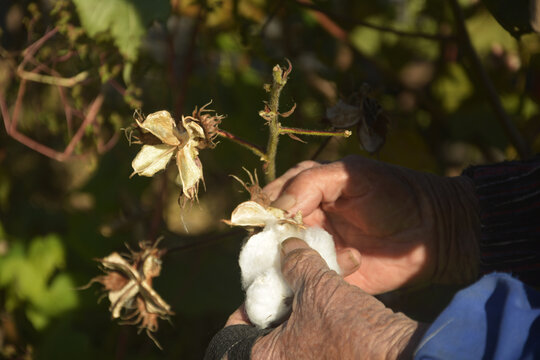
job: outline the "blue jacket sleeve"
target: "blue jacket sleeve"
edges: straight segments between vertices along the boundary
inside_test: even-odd
[[[527,359],[540,359],[540,293],[507,274],[493,273],[483,277],[474,284],[457,293],[449,305],[438,317],[428,330],[421,341],[415,353],[415,359]]]

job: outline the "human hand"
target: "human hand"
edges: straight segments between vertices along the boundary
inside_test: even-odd
[[[394,313],[375,298],[358,288],[347,283],[336,273],[330,270],[320,255],[299,238],[289,238],[282,243],[282,272],[294,292],[292,312],[289,319],[269,333],[256,341],[251,351],[251,359],[314,359],[318,358],[341,359],[395,359],[399,357],[412,357],[412,352],[427,328],[426,324],[420,324],[399,313]],[[226,325],[250,324],[241,307],[229,319]]]
[[[345,249],[360,252],[361,264],[356,272],[348,276],[346,280],[371,294],[386,292],[403,286],[429,282],[448,284],[468,284],[476,279],[479,259],[477,239],[479,228],[477,203],[472,182],[466,177],[447,178],[420,172],[356,156],[350,156],[340,161],[324,165],[313,162],[303,162],[263,188],[273,200],[278,199],[272,204],[293,214],[301,210],[306,225],[321,227],[332,234],[339,254]]]

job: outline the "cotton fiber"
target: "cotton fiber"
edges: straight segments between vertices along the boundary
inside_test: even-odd
[[[267,223],[263,230],[249,238],[240,253],[239,261],[242,277],[242,286],[246,292],[245,309],[251,322],[261,328],[266,328],[275,322],[283,319],[290,311],[293,293],[281,273],[281,257],[278,244],[290,237],[297,237],[304,240],[324,258],[330,269],[340,272],[336,257],[335,247],[332,236],[321,228],[304,228],[294,224],[286,223],[280,223],[274,220]]]

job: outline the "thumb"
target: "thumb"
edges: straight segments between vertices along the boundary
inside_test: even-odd
[[[279,198],[272,203],[272,206],[285,210],[292,214],[300,210],[303,216],[307,216],[313,212],[323,202],[327,203],[336,201],[340,197],[348,179],[344,164],[340,162],[314,167],[304,170],[288,181],[282,189]]]
[[[285,279],[295,293],[303,287],[307,283],[314,281],[323,273],[331,271],[322,257],[304,241],[298,238],[291,237],[281,243],[282,261],[282,273]]]

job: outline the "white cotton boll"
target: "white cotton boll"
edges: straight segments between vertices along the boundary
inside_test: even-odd
[[[251,322],[262,328],[268,327],[271,323],[284,317],[290,310],[290,298],[293,294],[283,277],[281,271],[271,268],[256,278],[254,282],[249,286],[246,292],[246,299],[245,306]]]
[[[262,231],[252,236],[246,243],[241,251],[239,259],[239,264],[242,271],[242,287],[246,290],[256,277],[260,275],[270,268],[280,269],[280,262],[279,243],[290,237],[301,237],[303,230],[295,226],[288,224],[278,224],[274,222],[265,227]]]
[[[337,261],[334,244],[332,236],[322,229],[318,228],[311,228],[303,229],[295,225],[273,222],[266,225],[263,231],[249,238],[241,251],[239,261],[242,274],[242,284],[246,292],[246,300],[245,304],[246,312],[251,322],[264,329],[277,320],[279,320],[290,311],[290,297],[292,292],[281,273],[281,257],[278,244],[290,237],[297,237],[302,239],[315,250],[319,252],[331,269],[341,274]]]
[[[332,236],[327,232],[324,229],[312,227],[314,228],[307,228],[305,231],[305,235],[304,239],[310,247],[317,251],[325,260],[330,269],[334,270],[339,274],[341,274],[341,270],[338,265],[337,260],[335,246]]]

